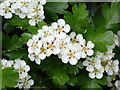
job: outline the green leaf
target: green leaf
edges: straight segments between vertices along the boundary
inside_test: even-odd
[[[118,24],[120,21],[119,22],[120,14],[118,11],[119,7],[119,4],[120,6],[119,2],[112,2],[111,6],[108,5],[108,3],[103,4],[102,9],[102,16],[100,13],[96,13],[93,17],[92,20],[93,18],[93,22],[96,28],[102,25],[104,25],[107,29],[108,30],[114,31],[114,32],[118,30]]]
[[[69,78],[67,74],[65,73],[67,72],[64,72],[61,70],[57,71],[54,73],[53,79],[52,77],[53,82],[60,85],[64,85],[66,81],[67,82],[69,79]]]
[[[82,88],[90,88],[88,89],[93,88],[101,88],[100,84],[101,85],[106,85],[108,82],[106,78],[106,77],[101,78],[103,79],[93,79],[89,78],[87,74],[86,73],[82,73],[79,77],[78,75],[78,81],[80,81],[76,84],[82,86]]]
[[[22,19],[18,17],[20,16],[15,16],[14,14],[13,18],[8,21],[8,23],[14,26],[18,26],[18,28],[20,28],[24,30],[27,29],[27,28],[29,25],[28,21],[29,23],[29,19],[28,18]]]
[[[43,25],[47,25],[48,24],[43,21],[40,22],[38,22],[38,28],[41,29]]]
[[[83,69],[84,66],[83,65],[82,61],[80,61],[77,63],[77,67],[81,69]]]
[[[20,38],[20,41],[25,44],[26,44],[28,40],[32,38],[33,35],[29,33],[23,33],[22,36],[22,38]]]
[[[88,26],[89,22],[87,18],[89,13],[86,9],[86,5],[84,4],[80,4],[79,6],[75,5],[72,7],[72,10],[73,14],[69,12],[65,13],[64,19],[65,19],[68,24],[71,24],[69,25],[73,28],[71,29],[77,33],[84,33],[85,31],[86,26]]]
[[[71,75],[70,77],[69,75],[69,81],[66,83],[71,86],[75,86],[76,85],[78,81],[76,76]]]
[[[12,87],[16,86],[18,82],[16,81],[19,79],[19,75],[17,71],[13,70],[15,69],[11,67],[9,68],[7,68],[2,71],[2,84],[3,88],[4,86],[8,87]]]
[[[34,26],[30,26],[27,28],[30,33],[34,35],[35,34],[37,34],[38,30],[38,28]]]
[[[12,24],[6,23],[5,23],[3,27],[3,28],[7,33],[13,31],[14,31],[14,26],[10,25]]]
[[[18,49],[20,50],[15,50],[8,52],[4,52],[4,55],[8,56],[11,60],[14,59],[18,58],[21,59],[22,59],[25,54],[27,53],[25,49]]]
[[[63,14],[67,11],[64,10],[68,8],[68,6],[66,2],[58,2],[60,3],[56,2],[48,2],[47,4],[46,2],[45,9],[46,14],[54,20],[57,20],[58,19],[58,15],[56,14]]]
[[[65,71],[69,74],[74,74],[75,76],[78,72],[79,74],[79,70],[77,66],[72,66],[68,64],[66,65],[63,66],[63,67]]]
[[[67,74],[66,69],[65,71],[63,67],[64,65],[61,61],[61,60],[57,58],[59,57],[52,56],[54,57],[50,57],[43,61],[41,65],[40,64],[40,68],[44,71],[47,71],[48,76],[52,77],[52,81],[57,85],[59,84],[60,85],[64,85],[67,81],[68,83],[69,78],[68,73]]]
[[[2,65],[0,60],[0,90],[2,89]]]
[[[106,45],[112,45],[114,42],[114,36],[112,31],[106,31],[106,28],[103,26],[98,27],[96,31],[93,30],[95,29],[91,26],[90,25],[87,29],[87,34],[86,32],[85,37],[87,40],[88,42],[89,40],[92,41],[95,45],[95,49],[96,51],[105,52],[107,51]]]
[[[13,35],[11,39],[9,36],[5,35],[3,35],[3,40],[2,38],[3,46],[3,50],[8,50],[9,51],[13,50],[17,50],[17,49],[22,47],[23,43],[22,44],[19,40],[20,38],[16,36],[18,35]],[[6,42],[7,42],[7,43],[6,44]]]

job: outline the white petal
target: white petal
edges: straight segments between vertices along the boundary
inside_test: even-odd
[[[101,79],[103,76],[103,74],[101,73],[97,73],[96,76],[97,79]]]
[[[30,68],[27,64],[25,67],[25,71],[27,71],[27,73],[30,69]]]
[[[94,71],[94,67],[92,65],[88,65],[86,68],[87,71],[92,72]]]
[[[6,19],[12,18],[12,13],[9,12],[5,14],[5,18],[8,18]]]
[[[32,54],[28,54],[28,56],[32,62],[33,61],[35,60],[35,56]]]
[[[39,57],[42,61],[43,60],[46,58],[46,54],[42,53],[40,55],[39,53]]]
[[[75,56],[79,61],[80,57],[80,53],[78,51],[76,54],[75,52]]]
[[[41,48],[42,46],[42,41],[40,39],[38,42],[38,47]]]
[[[34,52],[34,48],[33,47],[29,47],[28,49],[28,53],[32,54]]]
[[[60,49],[59,48],[55,48],[53,51],[54,56],[55,55],[60,53]]]
[[[29,84],[30,86],[34,84],[34,82],[31,78],[28,82],[28,86]]]
[[[64,30],[67,34],[70,30],[70,25],[66,24],[64,27]]]
[[[29,39],[27,43],[27,46],[32,46],[33,40],[31,39]]]
[[[70,60],[69,58],[69,63],[72,65],[76,65],[78,61],[76,58],[71,58]]]
[[[32,38],[34,42],[37,42],[39,39],[40,38],[36,35],[32,35],[34,36]]]
[[[31,20],[33,19],[29,20],[29,24],[32,26],[35,26],[36,24],[35,20]]]
[[[62,62],[64,63],[68,63],[69,59],[68,57],[64,56],[60,57],[62,58]]]
[[[89,65],[89,61],[87,60],[86,59],[83,63],[84,66],[88,66]]]
[[[89,77],[93,79],[95,78],[95,73],[89,73]]]
[[[87,50],[87,54],[88,56],[92,56],[94,52],[93,50]]]
[[[87,56],[85,52],[83,51],[81,54],[82,59],[83,58],[86,58]]]
[[[94,48],[95,45],[94,44],[92,41],[88,41],[87,43],[87,47],[90,48]]]
[[[57,21],[60,26],[63,27],[65,25],[65,21],[62,19],[60,19]]]
[[[82,34],[78,34],[76,37],[77,40],[82,40],[83,39],[83,35]]]
[[[38,57],[37,59],[36,57],[35,62],[40,65],[41,61]]]
[[[71,32],[69,36],[71,37],[69,38],[73,38],[77,35],[76,34],[75,32]]]

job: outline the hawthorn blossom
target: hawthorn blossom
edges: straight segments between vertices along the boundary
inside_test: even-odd
[[[13,60],[9,60],[9,61],[5,59],[2,59],[1,62],[2,65],[2,69],[6,69],[8,67],[12,67],[13,63],[14,63]]]
[[[15,69],[16,70],[18,71],[20,78],[23,78],[27,76],[28,74],[28,70],[29,72],[30,68],[26,63],[24,60],[16,59],[15,58],[15,62],[13,66]]]
[[[23,78],[18,80],[18,82],[17,86],[14,87],[18,87],[20,89],[24,88],[24,90],[28,89],[27,90],[34,84],[34,81],[32,80],[30,75],[27,76]]]
[[[62,19],[58,19],[60,20],[57,20],[57,22],[52,23],[51,26],[54,31],[54,35],[56,38],[63,39],[66,37],[66,32],[67,34],[70,30],[70,26],[67,24],[64,23],[66,22]]]

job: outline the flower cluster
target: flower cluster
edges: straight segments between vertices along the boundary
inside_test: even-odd
[[[7,19],[12,18],[13,14],[17,15],[22,19],[26,17],[30,19],[29,22],[30,25],[34,25],[35,27],[36,23],[37,23],[45,18],[44,13],[44,9],[43,11],[44,7],[43,6],[46,2],[46,0],[5,0],[4,2],[0,4],[0,14],[2,17],[3,15],[5,19],[6,17]]]
[[[120,70],[119,73],[115,73],[111,76],[107,76],[108,83],[107,86],[112,88],[110,89],[112,90],[117,90],[115,89],[119,90],[120,88]]]
[[[95,57],[87,57],[85,61],[83,63],[84,66],[86,66],[86,70],[89,72],[89,76],[90,78],[94,78],[101,79],[103,77],[103,73],[105,73],[109,76],[113,75],[114,73],[118,73],[119,69],[119,61],[117,60],[112,60],[113,56],[114,58],[115,52],[114,54],[113,50],[115,47],[116,44],[118,46],[119,45],[118,42],[119,44],[118,37],[117,35],[114,35],[115,41],[114,39],[114,44],[111,46],[107,46],[107,50],[109,51],[103,53],[101,52],[97,52]]]
[[[51,24],[51,26],[43,26],[42,29],[38,30],[38,33],[31,38],[33,39],[29,39],[27,43],[28,49],[28,53],[29,53],[28,57],[29,57],[31,61],[35,61],[38,64],[42,63],[41,62],[41,60],[43,60],[47,57],[48,57],[53,54],[56,55],[58,55],[59,58],[62,59],[63,64],[64,63],[68,63],[68,62],[72,65],[76,65],[79,59],[82,58],[86,58],[88,56],[92,56],[94,52],[92,49],[94,48],[94,43],[91,41],[86,42],[86,41],[81,34],[76,35],[76,33],[75,32],[71,32],[70,35],[66,34],[70,31],[70,26],[68,24],[67,25],[63,19],[59,19],[58,21]]]
[[[3,59],[1,60],[2,66],[2,70],[6,69],[8,67],[14,67],[15,70],[19,73],[19,77],[17,86],[14,86],[19,88],[22,89],[20,88],[29,89],[30,87],[31,86],[35,83],[34,82],[31,78],[32,77],[28,75],[28,70],[29,72],[30,68],[26,63],[24,60],[16,59],[13,61],[14,60],[9,60],[9,61],[5,59]]]

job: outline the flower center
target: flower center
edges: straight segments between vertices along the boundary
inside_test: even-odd
[[[41,49],[40,47],[41,52],[45,52],[46,50],[46,49],[42,47]]]
[[[95,73],[99,72],[98,69],[95,68],[94,71]]]
[[[53,48],[54,47],[53,44],[48,44],[48,48]]]
[[[114,66],[113,65],[109,65],[109,66],[111,70]]]
[[[34,42],[32,46],[35,48],[37,48],[37,44],[35,43]]]
[[[39,10],[39,8],[34,8],[34,12],[38,12]]]
[[[109,54],[106,52],[104,52],[103,55],[107,56]]]
[[[18,71],[23,72],[24,70],[24,68],[22,67],[18,69]]]
[[[76,39],[72,39],[72,43],[76,43],[78,41]]]
[[[44,35],[45,36],[49,36],[50,35],[49,32],[45,32]]]
[[[104,66],[105,67],[109,61],[110,60],[106,60],[101,63],[103,67]]]
[[[36,16],[35,15],[34,20],[38,20],[38,16]]]
[[[83,51],[87,51],[89,49],[85,46],[83,47],[82,48]]]
[[[28,3],[24,1],[23,3],[22,1],[22,6],[26,6],[27,4]]]
[[[61,47],[65,47],[66,44],[65,43],[61,43],[60,45]]]
[[[9,12],[10,8],[9,10],[9,7],[5,7],[4,10],[5,12]]]
[[[59,27],[58,30],[59,33],[63,31],[63,28]]]
[[[72,53],[71,51],[68,55],[68,56],[73,57],[74,55],[73,51]]]
[[[95,63],[96,62],[92,60],[91,62],[90,60],[90,65],[94,65]]]
[[[8,67],[4,66],[3,65],[2,69],[6,69]]]

